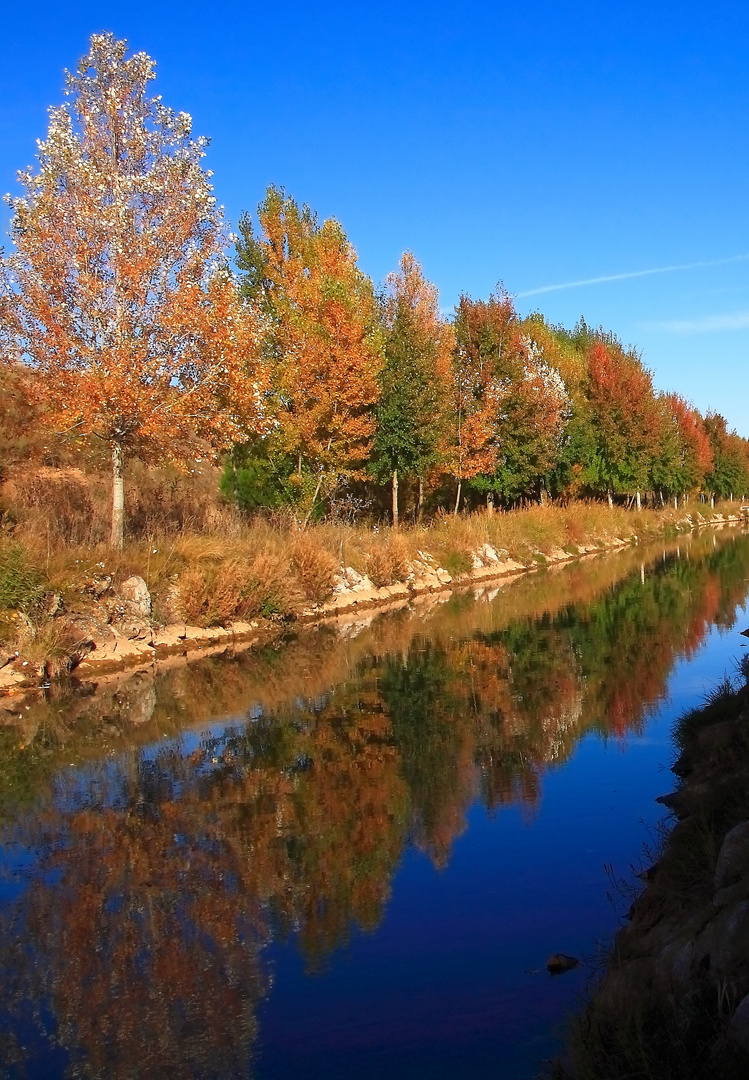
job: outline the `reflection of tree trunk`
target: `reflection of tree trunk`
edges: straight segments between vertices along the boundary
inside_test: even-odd
[[[112,454],[113,476],[111,534],[110,545],[117,550],[122,550],[124,541],[124,457],[122,443],[115,439],[112,444]]]
[[[418,482],[417,516],[417,523],[421,523],[423,510],[423,478],[419,475]]]
[[[399,526],[398,495],[398,472],[396,468],[392,475],[392,515],[393,527],[396,531]]]
[[[608,500],[608,504],[610,509],[613,509],[613,499],[611,489],[608,489],[607,494]]]
[[[462,486],[462,477],[458,481],[456,500],[455,504],[454,513],[457,517],[459,510],[461,496]]]
[[[490,515],[492,515],[494,511],[494,491],[487,491],[486,501],[487,513]]]

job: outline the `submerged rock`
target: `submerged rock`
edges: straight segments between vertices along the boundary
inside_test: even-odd
[[[557,953],[549,957],[546,963],[546,967],[551,975],[559,975],[575,968],[581,963],[576,957],[561,953]]]

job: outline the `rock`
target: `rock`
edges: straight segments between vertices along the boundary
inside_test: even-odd
[[[734,905],[722,908],[718,915],[712,919],[696,942],[696,947],[703,958],[707,956],[710,974],[715,978],[734,977],[742,973],[749,948],[749,901],[744,900]]]
[[[90,579],[84,584],[83,591],[88,593],[94,596],[98,599],[102,597],[110,588],[112,584],[112,576],[104,576],[102,577],[95,577]]]
[[[742,1000],[736,1009],[731,1019],[730,1024],[734,1037],[745,1050],[749,1051],[749,993]]]
[[[161,629],[158,633],[153,636],[151,644],[155,647],[179,647],[183,646],[185,638],[183,625],[172,625]]]
[[[134,575],[122,583],[119,590],[119,594],[125,604],[127,613],[137,618],[149,619],[152,611],[151,597],[145,581],[142,577]]]
[[[61,595],[54,594],[52,595],[46,608],[46,612],[45,613],[48,618],[52,618],[59,614],[63,611],[63,603]]]
[[[749,874],[749,821],[737,825],[726,834],[722,844],[716,865],[714,880],[714,886],[717,891],[740,880]]]
[[[118,636],[124,637],[131,641],[137,641],[151,643],[153,638],[152,628],[149,622],[142,618],[135,617],[114,620],[112,624],[112,631]]]
[[[575,968],[579,965],[580,961],[575,957],[561,953],[557,953],[549,957],[546,963],[546,967],[551,975],[559,975]]]
[[[486,562],[495,564],[500,562],[500,556],[496,549],[486,542],[479,551],[479,556]]]

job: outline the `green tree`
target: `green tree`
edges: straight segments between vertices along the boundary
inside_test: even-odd
[[[393,526],[397,529],[399,521],[399,479],[405,476],[419,478],[418,515],[421,511],[424,478],[438,462],[441,429],[440,417],[445,401],[446,379],[452,342],[451,328],[440,317],[437,289],[424,278],[421,267],[409,251],[401,257],[398,271],[387,278],[387,293],[382,302],[383,319],[386,332],[384,349],[385,363],[380,376],[381,396],[377,411],[377,425],[370,468],[377,479],[391,481]]]

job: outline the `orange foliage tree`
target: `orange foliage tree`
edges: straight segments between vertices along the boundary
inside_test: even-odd
[[[320,223],[308,206],[301,207],[281,190],[270,186],[258,212],[260,230],[257,235],[247,214],[241,220],[237,264],[244,273],[244,295],[260,305],[270,321],[268,355],[273,365],[277,423],[284,449],[298,457],[300,482],[304,463],[316,478],[313,506],[324,483],[331,493],[342,478],[362,475],[376,429],[373,408],[379,398],[379,376],[383,361],[383,345],[374,290],[370,279],[358,268],[356,253],[335,218]]]
[[[701,416],[697,410],[677,394],[671,393],[659,397],[662,417],[661,447],[652,469],[654,486],[661,490],[666,489],[673,497],[678,506],[678,496],[686,496],[700,489],[711,470],[713,461],[713,453]]]
[[[517,336],[515,311],[510,296],[500,289],[486,301],[474,301],[468,296],[461,296],[455,315],[455,347],[453,351],[449,401],[447,406],[448,432],[445,451],[446,471],[457,480],[455,512],[459,509],[463,480],[494,472],[497,460],[496,421],[504,391],[499,373],[501,362]]]
[[[113,473],[112,544],[122,546],[124,519],[123,465],[127,454],[179,458],[196,437],[218,448],[259,420],[262,409],[262,373],[257,363],[258,319],[244,307],[222,256],[226,242],[221,211],[213,197],[209,174],[201,166],[207,140],[191,138],[191,118],[185,113],[177,114],[146,94],[156,66],[144,52],[126,57],[127,43],[107,34],[92,35],[89,52],[66,78],[67,103],[51,111],[47,141],[39,144],[39,170],[19,174],[25,195],[12,199],[11,233],[17,250],[3,262],[1,310],[9,358],[26,363],[34,374],[33,385],[48,420],[58,430],[92,434],[105,441],[111,453]]]
[[[651,464],[660,449],[661,416],[653,388],[651,375],[634,352],[624,350],[617,341],[597,339],[588,349],[589,397],[597,445],[594,470],[598,484],[606,489],[611,504],[612,492],[636,494],[639,507],[641,490],[647,489]]]

